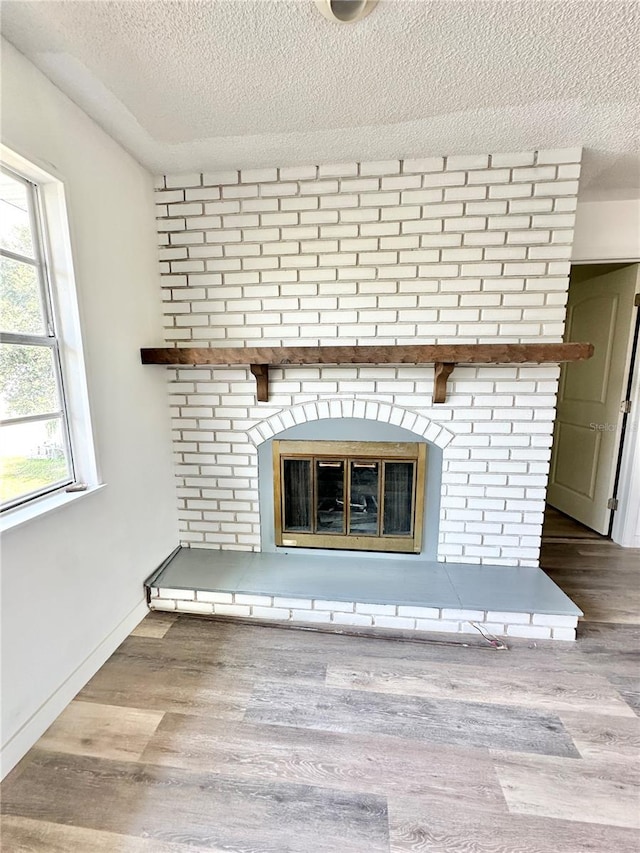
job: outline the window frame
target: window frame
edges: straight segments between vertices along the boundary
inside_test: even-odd
[[[46,224],[43,214],[38,185],[18,172],[1,163],[0,171],[26,188],[30,232],[34,253],[34,258],[0,247],[0,256],[35,268],[39,286],[42,315],[45,332],[40,334],[5,332],[0,327],[0,343],[16,346],[43,347],[51,351],[59,410],[33,415],[14,416],[0,419],[0,426],[17,426],[21,424],[55,419],[60,422],[68,474],[60,480],[19,496],[0,505],[0,512],[4,512],[42,496],[69,486],[75,481],[75,467],[69,427],[69,417],[53,301],[52,285],[49,270],[50,266],[47,245]]]
[[[2,342],[48,347],[51,351],[59,399],[59,410],[51,414],[60,419],[69,475],[54,483],[5,503],[0,510],[0,530],[6,531],[103,488],[99,475],[95,451],[77,293],[65,185],[62,178],[4,145],[0,145],[0,168],[12,178],[21,182],[31,194],[30,220],[35,260],[14,251],[2,249],[2,255],[10,259],[29,263],[37,268],[45,330],[43,334],[1,333]],[[3,424],[32,420],[43,420],[45,416],[5,418]]]

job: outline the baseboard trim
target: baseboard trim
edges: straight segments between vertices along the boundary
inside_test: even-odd
[[[37,741],[82,688],[106,661],[120,644],[142,620],[148,613],[147,601],[142,599],[135,606],[38,709],[2,747],[0,753],[0,779],[4,778]]]

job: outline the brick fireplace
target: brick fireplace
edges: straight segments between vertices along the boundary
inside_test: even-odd
[[[157,212],[167,345],[199,347],[284,347],[291,346],[528,343],[556,343],[562,341],[581,152],[579,148],[548,151],[233,171],[160,177],[157,187]],[[319,435],[356,421],[360,439],[376,440],[373,428],[394,429],[433,448],[437,478],[426,524],[432,533],[422,552],[441,563],[522,567],[538,566],[559,369],[558,365],[457,365],[449,378],[446,402],[433,403],[433,365],[322,364],[280,367],[269,370],[269,402],[256,403],[254,378],[247,366],[179,366],[169,369],[181,537],[183,547],[240,552],[275,550],[264,530],[265,492],[259,477],[260,455],[273,440],[319,424]]]

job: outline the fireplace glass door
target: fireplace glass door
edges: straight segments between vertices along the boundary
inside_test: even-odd
[[[426,466],[426,444],[415,443],[370,442],[274,441],[275,544],[286,546],[408,552],[420,552]]]

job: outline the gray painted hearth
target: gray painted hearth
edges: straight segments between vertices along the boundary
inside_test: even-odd
[[[581,611],[541,569],[533,567],[478,566],[428,561],[408,561],[390,556],[352,556],[347,560],[339,555],[216,551],[183,547],[147,581],[150,609],[293,624],[311,624],[339,628],[350,626],[389,630],[477,634],[485,631],[497,636],[573,640]]]

